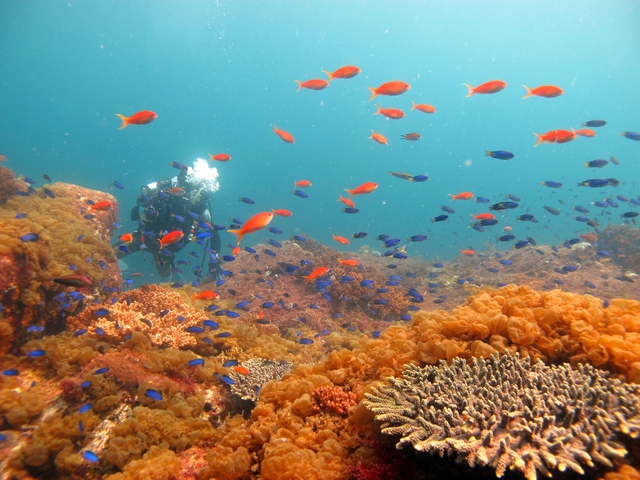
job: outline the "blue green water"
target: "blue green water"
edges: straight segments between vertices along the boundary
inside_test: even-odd
[[[17,174],[39,179],[43,172],[58,180],[104,191],[112,179],[124,184],[124,191],[111,190],[120,203],[121,234],[136,227],[127,218],[142,185],[178,173],[167,165],[171,160],[189,164],[208,153],[228,152],[234,160],[217,165],[221,187],[213,199],[213,222],[228,225],[230,216],[243,219],[270,208],[288,208],[295,216],[272,221],[285,237],[301,232],[335,247],[331,234],[349,236],[356,231],[369,231],[369,237],[342,248],[356,251],[362,244],[377,245],[373,238],[383,232],[402,239],[422,232],[429,235],[427,242],[407,247],[408,254],[449,259],[470,246],[480,250],[510,224],[519,238],[531,236],[541,243],[558,244],[590,229],[572,218],[571,205],[585,205],[615,194],[635,198],[639,195],[640,143],[619,136],[621,131],[640,131],[640,7],[635,0],[610,2],[593,1],[295,2],[58,1],[0,2],[0,151]],[[480,233],[469,228],[469,214],[485,212],[487,207],[471,201],[449,203],[448,194],[466,191],[501,202],[509,192],[522,198],[519,209],[498,217],[501,223]],[[534,132],[575,127],[595,118],[608,121],[595,138],[580,138],[566,144],[545,144],[535,148]],[[345,65],[357,65],[363,72],[352,80],[334,80],[326,90],[296,92],[296,79],[324,78],[321,69],[334,70]],[[343,214],[337,195],[370,180],[380,185],[371,195],[356,197],[358,215]],[[379,97],[370,104],[368,88],[392,80],[407,81],[411,90],[399,97]],[[159,118],[151,124],[118,130],[120,122],[115,113],[130,115],[145,108],[156,112]],[[566,93],[555,99],[523,98],[524,85],[558,84]],[[467,97],[465,82],[475,86],[495,78],[508,82],[508,88],[496,94]],[[640,209],[622,202],[619,207],[591,213],[602,225],[621,222],[620,213]],[[618,189],[577,188],[579,180],[612,177],[623,181]],[[373,115],[376,104],[405,110],[406,118],[396,121]],[[390,170],[431,176],[428,182],[415,184],[388,176]],[[294,180],[312,180],[308,200],[291,195]],[[601,170],[583,168],[587,160],[618,157],[620,166],[610,164]],[[484,156],[485,149],[513,151],[515,159],[505,162]],[[457,209],[447,222],[431,224],[445,203]],[[282,142],[272,131],[274,123],[295,136],[295,145]],[[434,104],[438,113],[429,115],[410,110],[411,102]],[[373,129],[389,138],[389,146],[380,145],[367,138]],[[536,215],[539,224],[517,222],[514,217],[527,211]],[[242,243],[250,246],[274,235],[257,232]],[[548,179],[565,183],[563,189],[551,190],[538,184]],[[423,135],[419,142],[400,141],[400,135],[413,131]],[[562,210],[558,217],[544,213],[543,204]],[[238,196],[252,197],[257,205],[239,203]],[[222,244],[236,241],[232,234],[222,232]]]

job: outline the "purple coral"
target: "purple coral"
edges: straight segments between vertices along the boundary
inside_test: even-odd
[[[539,360],[532,366],[529,359],[507,354],[501,357],[495,354],[488,359],[474,358],[470,365],[463,359],[454,359],[450,367],[442,360],[439,366],[407,366],[403,378],[389,378],[390,385],[383,385],[366,394],[365,406],[375,413],[383,433],[402,436],[396,448],[411,443],[416,450],[440,454],[456,454],[471,465],[492,466],[500,478],[507,469],[522,471],[528,480],[535,480],[538,472],[549,475],[551,470],[572,470],[583,475],[582,465],[593,466],[595,462],[612,467],[611,459],[624,457],[628,451],[615,438],[621,434],[637,437],[640,432],[640,385],[623,383],[588,365],[580,365],[576,370],[567,365],[547,366]]]

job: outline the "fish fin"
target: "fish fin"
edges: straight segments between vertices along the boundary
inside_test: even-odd
[[[372,95],[369,100],[370,101],[377,96],[377,90],[371,87],[366,87],[369,88],[371,90],[372,94]]]
[[[523,99],[527,98],[533,95],[532,90],[528,86],[524,85],[522,86],[527,90],[527,94],[523,97]]]
[[[372,115],[381,114],[382,110],[382,108],[378,105],[377,104],[375,105],[378,109],[379,110]]]
[[[333,74],[333,73],[326,70],[322,70],[323,73],[327,74],[329,78],[328,78],[327,82],[329,83],[330,82],[334,79]]]
[[[469,90],[467,97],[468,97],[472,96],[475,92],[474,87],[473,87],[468,84],[464,84],[462,85],[466,86]]]
[[[302,87],[302,82],[298,80],[296,80],[294,81],[298,83],[298,87],[297,92],[299,92],[299,91]]]
[[[121,130],[123,129],[129,124],[128,119],[128,118],[120,114],[114,114],[117,116],[122,120],[122,125],[118,128]]]
[[[346,190],[349,194],[349,197],[347,198],[352,198],[353,196],[353,192],[354,190],[345,189],[345,192]]]
[[[542,135],[540,135],[534,132],[534,134],[537,138],[537,143],[533,146],[536,147],[544,141],[542,137]]]
[[[485,155],[486,156],[492,156],[491,153],[491,151],[484,151],[486,152]]]
[[[239,246],[240,243],[244,235],[244,233],[242,233],[240,229],[229,229],[227,231],[237,236],[237,245]]]
[[[451,194],[447,194],[452,197],[451,201],[454,201],[455,200],[455,196],[457,195]]]
[[[415,102],[412,101],[412,106],[411,110],[415,110],[416,109],[416,105]]]
[[[277,130],[277,126],[274,122],[274,126],[273,130],[275,133],[278,129]]]

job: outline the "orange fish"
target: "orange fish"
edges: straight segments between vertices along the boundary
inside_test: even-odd
[[[346,245],[350,244],[350,242],[347,238],[339,236],[333,235],[332,234],[332,238],[336,241],[341,244]]]
[[[412,100],[412,110],[416,110],[429,114],[436,113],[436,109],[432,106],[427,104],[415,104]]]
[[[496,93],[504,89],[508,85],[504,82],[499,80],[494,80],[485,83],[477,87],[473,87],[467,84],[464,84],[469,90],[467,97],[469,97],[475,94],[491,94]]]
[[[120,236],[119,240],[126,243],[130,243],[133,242],[134,238],[132,234],[130,233],[126,233],[121,236]]]
[[[376,133],[372,130],[372,133],[370,137],[367,138],[371,138],[378,143],[386,145],[388,145],[388,140],[382,134]]]
[[[373,182],[367,182],[352,190],[344,189],[350,194],[349,199],[355,195],[367,194],[370,193],[378,187],[378,184]]]
[[[130,124],[134,125],[138,125],[149,124],[157,118],[157,114],[151,111],[145,110],[136,113],[130,116],[131,117],[126,117],[120,114],[116,114],[122,121],[122,125],[118,129],[123,129]]]
[[[210,156],[210,161],[215,161],[226,162],[232,159],[233,158],[229,155],[224,153],[213,155],[209,153],[208,155]]]
[[[232,252],[232,256],[237,256],[240,252],[240,248],[241,247],[237,246],[233,248]]]
[[[237,244],[239,245],[244,235],[248,234],[253,233],[265,227],[270,223],[274,216],[273,212],[262,212],[257,214],[252,217],[239,229],[232,229],[226,230],[231,233],[237,236]]]
[[[360,265],[360,263],[358,260],[352,259],[343,260],[339,259],[339,263],[342,265],[353,267],[356,267]]]
[[[414,133],[410,133],[401,135],[401,139],[407,140],[410,141],[417,141],[421,139],[421,135],[417,133],[413,132]]]
[[[378,111],[374,113],[374,115],[379,114],[380,114],[388,118],[395,119],[400,119],[404,117],[405,115],[403,111],[399,109],[395,109],[391,108],[383,109],[378,105],[376,104]]]
[[[274,127],[273,131],[285,142],[293,144],[295,141],[292,135],[287,132],[283,130],[278,129],[276,125],[274,123]]]
[[[534,132],[534,134],[538,140],[534,146],[537,146],[542,143],[556,143],[560,144],[569,142],[575,139],[576,135],[575,131],[563,130],[553,130],[541,135]]]
[[[160,240],[160,247],[163,248],[169,245],[174,244],[181,240],[184,236],[184,232],[177,230],[166,234]]]
[[[346,206],[351,208],[355,208],[355,203],[349,198],[345,198],[340,195],[338,200],[336,201],[342,201]]]
[[[470,214],[474,220],[486,220],[495,219],[495,215],[491,213],[483,213],[476,215]]]
[[[301,180],[299,181],[294,181],[294,186],[302,188],[307,188],[312,186],[312,184],[310,181],[306,180]]]
[[[579,236],[586,241],[590,243],[593,243],[598,241],[598,237],[596,234],[590,233],[586,233],[588,234],[580,234]]]
[[[100,201],[90,206],[90,210],[95,210],[102,211],[111,209],[113,207],[113,203],[109,201]]]
[[[280,209],[276,210],[272,209],[273,214],[276,215],[284,217],[288,217],[292,216],[292,212],[288,210],[284,209]]]
[[[302,88],[314,90],[320,90],[324,89],[330,85],[327,81],[320,79],[313,79],[303,82],[298,80],[294,80],[298,83],[298,92]]]
[[[369,100],[370,101],[378,95],[396,96],[404,93],[410,89],[410,85],[408,83],[400,81],[392,81],[383,84],[377,88],[367,87],[371,90],[372,94]]]
[[[247,375],[249,374],[249,370],[245,367],[239,365],[234,367],[235,371],[243,375]]]
[[[575,130],[575,134],[580,136],[587,137],[594,137],[596,136],[596,132],[594,130],[590,129],[582,129],[578,130]]]
[[[330,269],[327,267],[318,267],[310,273],[310,275],[301,277],[306,279],[306,283],[308,283],[313,280],[317,278],[321,277],[327,273]]]
[[[472,256],[475,255],[476,252],[473,249],[469,248],[470,249],[462,250],[461,249],[461,253],[468,256]]]
[[[219,297],[218,293],[212,290],[204,290],[194,295],[194,300],[211,300],[215,299]]]
[[[554,98],[559,96],[564,93],[562,89],[556,86],[550,85],[545,85],[537,87],[532,89],[525,85],[522,86],[527,90],[527,94],[523,98],[527,98],[531,96],[538,96],[548,98]]]
[[[172,196],[177,197],[181,197],[185,195],[186,194],[185,190],[179,187],[171,187],[173,188],[165,189],[164,192],[165,192]]]
[[[325,70],[321,70],[330,77],[328,79],[329,82],[335,79],[347,79],[352,78],[361,73],[361,69],[356,66],[347,66],[336,69],[333,73]]]
[[[451,201],[458,200],[466,200],[470,199],[474,197],[474,194],[470,192],[462,192],[460,193],[455,195],[451,194],[448,194],[452,197]]]

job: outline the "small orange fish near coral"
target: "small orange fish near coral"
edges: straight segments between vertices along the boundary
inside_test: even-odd
[[[204,290],[194,295],[194,300],[211,300],[215,299],[219,297],[218,293],[212,290]]]
[[[575,130],[575,134],[580,136],[587,137],[594,137],[596,136],[596,132],[594,130],[590,129],[578,129],[580,130]]]
[[[350,244],[350,242],[347,238],[339,236],[333,235],[332,234],[332,238],[337,242],[341,244],[346,245]]]
[[[483,213],[476,215],[470,214],[474,220],[484,220],[495,219],[495,215],[491,213]]]
[[[274,214],[273,212],[262,212],[257,214],[252,217],[239,229],[230,229],[226,231],[235,234],[237,238],[237,244],[239,245],[244,235],[248,234],[253,233],[265,227],[270,223],[273,218]]]
[[[561,130],[553,130],[541,135],[534,132],[534,134],[537,138],[537,143],[533,146],[537,146],[542,143],[566,143],[575,139],[576,135],[575,131],[564,130],[560,129]]]
[[[416,110],[429,114],[436,113],[436,109],[432,106],[427,104],[415,104],[412,100],[412,106],[411,110]]]
[[[388,140],[382,134],[376,133],[372,130],[372,133],[370,137],[367,138],[371,138],[375,141],[380,144],[388,145]]]
[[[328,80],[329,82],[335,79],[348,79],[352,78],[361,73],[361,69],[356,66],[346,66],[338,69],[333,72],[326,71],[325,69],[321,71],[329,76]]]
[[[284,209],[276,209],[278,210],[272,209],[273,214],[276,215],[283,217],[288,217],[292,216],[292,212],[288,210]]]
[[[278,129],[276,125],[274,123],[274,127],[273,132],[274,132],[285,142],[293,144],[295,141],[292,135],[289,133],[283,130]]]
[[[163,248],[169,245],[174,244],[181,240],[184,236],[184,232],[177,230],[168,233],[160,239],[160,247]]]
[[[380,114],[388,118],[395,119],[399,119],[404,118],[405,115],[403,111],[399,109],[390,108],[384,109],[380,107],[380,106],[376,104],[378,111],[373,114],[375,115]]]
[[[525,85],[522,86],[527,90],[527,94],[523,98],[527,98],[531,96],[538,96],[548,98],[554,98],[559,96],[563,94],[563,90],[559,87],[552,85],[545,85],[537,87],[532,89]]]
[[[467,97],[469,97],[475,94],[491,94],[496,93],[504,89],[508,85],[503,81],[498,80],[494,80],[482,84],[476,87],[473,87],[467,84],[464,84],[469,90]]]
[[[303,188],[307,188],[312,186],[312,184],[310,181],[306,180],[302,180],[298,181],[294,181],[294,186],[297,187]]]
[[[350,194],[349,199],[355,195],[368,194],[375,190],[378,186],[378,184],[373,182],[366,182],[359,186],[354,189],[344,189]]]
[[[360,262],[357,260],[353,259],[349,259],[343,260],[339,259],[339,263],[342,265],[353,267],[356,267],[360,265]]]
[[[232,252],[232,256],[237,256],[240,252],[240,248],[241,247],[237,246],[233,248]]]
[[[476,252],[473,249],[469,248],[470,249],[462,250],[461,249],[461,253],[468,256],[472,256],[475,255]]]
[[[316,90],[320,90],[324,89],[330,85],[327,81],[320,79],[312,79],[302,82],[298,80],[294,80],[298,83],[298,91],[303,88],[307,89]]]
[[[208,155],[210,156],[210,161],[215,161],[226,162],[232,159],[230,155],[223,153],[213,155],[209,153]]]
[[[596,242],[598,241],[598,237],[596,234],[590,233],[586,233],[588,234],[580,234],[579,236],[587,242],[592,243]]]
[[[249,370],[246,367],[238,365],[239,366],[235,366],[234,369],[237,373],[239,373],[243,375],[247,375],[249,374]]]
[[[118,129],[123,129],[129,125],[141,125],[148,124],[155,120],[159,116],[155,113],[151,111],[145,110],[136,113],[130,116],[131,117],[126,117],[120,114],[114,114],[122,120],[122,125]]]
[[[466,200],[470,199],[474,197],[474,194],[470,192],[462,192],[458,194],[450,194],[448,195],[452,197],[451,201],[458,200]]]
[[[340,195],[338,200],[336,201],[340,201],[350,208],[355,208],[355,203],[349,198],[345,198]]]
[[[383,84],[376,88],[368,87],[371,91],[372,95],[369,100],[370,101],[378,95],[396,96],[404,93],[410,89],[410,85],[408,83],[400,81],[392,81]]]
[[[102,211],[111,209],[113,207],[113,203],[109,201],[100,201],[90,206],[90,209],[93,210]]]
[[[133,242],[134,239],[132,234],[130,233],[126,233],[119,237],[119,240],[126,243],[130,243]]]
[[[327,267],[318,267],[311,272],[310,275],[301,277],[306,279],[306,283],[308,283],[313,280],[317,278],[321,277],[327,273],[330,269]]]

